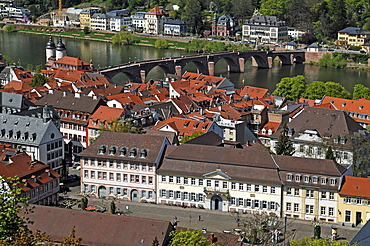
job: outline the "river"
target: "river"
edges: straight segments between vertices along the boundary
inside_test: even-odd
[[[301,75],[305,76],[308,82],[317,81],[330,81],[339,82],[351,92],[355,84],[361,84],[370,87],[370,72],[350,69],[339,69],[323,68],[316,66],[306,65],[280,66],[279,63],[274,63],[273,69],[259,69],[251,66],[251,61],[246,62],[244,73],[228,73],[226,62],[222,60],[216,64],[215,70],[217,75],[229,78],[234,83],[236,88],[240,88],[244,85],[249,85],[267,88],[271,91],[275,90],[275,86],[283,77],[292,77],[297,75]],[[173,57],[190,54],[181,50],[160,50],[149,47],[141,46],[121,46],[99,41],[92,41],[67,38],[63,38],[69,56],[78,57],[87,62],[91,60],[96,68],[101,68],[133,61],[146,60],[164,57]],[[45,63],[45,46],[49,38],[48,36],[25,33],[8,33],[0,31],[0,54],[7,55],[24,67],[28,64],[38,65]],[[163,78],[163,72],[158,66],[148,74],[147,79],[159,79]],[[114,77],[114,82],[121,84],[127,81],[127,77],[123,75]],[[195,64],[189,64],[182,70],[196,72]],[[58,37],[53,37],[54,42],[58,42]]]

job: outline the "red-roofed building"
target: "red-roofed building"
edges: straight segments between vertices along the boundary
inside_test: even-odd
[[[268,89],[261,88],[250,86],[245,86],[240,90],[239,95],[242,96],[247,99],[256,99],[266,97],[268,94]]]
[[[161,131],[167,131],[176,133],[177,137],[178,137],[179,141],[185,136],[191,136],[193,133],[198,132],[206,133],[212,131],[213,131],[218,135],[222,137],[223,137],[223,130],[214,122],[207,122],[201,121],[182,118],[170,118],[163,121],[159,121],[154,127],[153,125],[153,129]]]
[[[169,14],[160,7],[156,6],[150,10],[144,15],[143,30],[146,33],[154,34],[158,34],[164,31],[164,24],[169,17]]]
[[[339,214],[338,218],[338,222],[351,226],[364,225],[370,218],[370,179],[368,178],[345,176],[343,184],[339,192],[338,209]]]
[[[18,176],[20,182],[19,186],[22,190],[21,197],[29,197],[29,202],[34,204],[47,205],[56,204],[58,200],[59,184],[61,175],[51,169],[49,165],[43,163],[38,161],[34,161],[25,153],[20,153],[13,149],[7,148],[6,149],[3,144],[1,147],[0,176],[4,177],[6,182],[11,177]]]

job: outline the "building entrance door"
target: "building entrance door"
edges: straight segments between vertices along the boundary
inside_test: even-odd
[[[131,193],[131,201],[136,201],[137,203],[138,199],[138,191],[136,190],[132,190]]]
[[[357,211],[356,214],[356,226],[360,224],[362,221],[362,213]]]
[[[106,188],[104,186],[100,186],[98,190],[98,194],[99,198],[105,198],[106,196]]]
[[[221,210],[222,212],[222,198],[220,196],[216,195],[214,195],[211,199],[211,209],[214,210]]]

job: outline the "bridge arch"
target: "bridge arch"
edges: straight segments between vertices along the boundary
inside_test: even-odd
[[[250,57],[252,60],[252,65],[253,67],[264,68],[269,68],[269,66],[266,54],[260,55],[262,54],[253,54],[249,55],[245,54],[244,56],[243,54],[244,62],[246,62]]]
[[[243,72],[245,71],[241,71],[239,61],[239,59],[236,55],[235,57],[233,56],[229,57],[226,56],[222,57],[217,57],[213,59],[214,65],[215,67],[219,61],[224,60],[227,64],[229,73],[230,72]]]
[[[205,74],[209,74],[208,66],[207,62],[203,62],[203,60],[187,60],[185,61],[177,61],[175,64],[175,66],[180,66],[182,71],[180,72],[183,72],[186,65],[193,63],[195,66],[197,70],[197,73]]]

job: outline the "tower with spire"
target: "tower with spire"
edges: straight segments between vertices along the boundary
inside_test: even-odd
[[[56,56],[56,48],[55,44],[52,40],[52,38],[50,35],[49,41],[47,43],[45,49],[46,47],[46,63],[48,63],[50,57],[55,58]]]
[[[62,43],[62,39],[60,38],[58,43],[56,47],[56,60],[57,60],[65,56],[66,56],[66,48],[63,42]]]

